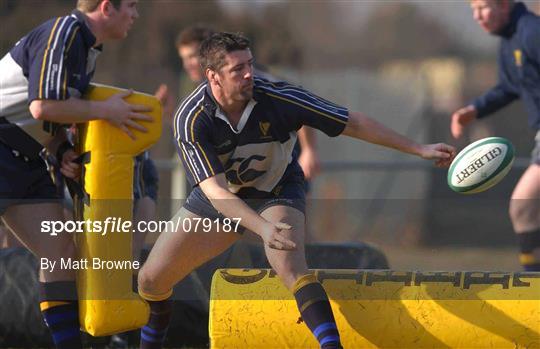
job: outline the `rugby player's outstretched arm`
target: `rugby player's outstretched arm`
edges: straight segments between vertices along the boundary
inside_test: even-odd
[[[422,158],[436,161],[436,166],[448,166],[455,154],[455,148],[449,145],[443,143],[431,144],[420,144],[394,131],[374,120],[359,112],[350,112],[347,124],[342,134],[362,140],[371,143],[398,150],[398,151],[418,156]]]
[[[251,208],[241,199],[230,191],[227,186],[227,182],[224,173],[219,174],[208,178],[202,181],[199,185],[216,210],[220,212],[225,216],[232,219],[240,219],[241,225],[259,235],[269,247],[282,250],[294,250],[296,247],[294,242],[286,238],[281,232],[292,228],[284,223],[272,223],[266,220]]]
[[[116,94],[104,101],[89,101],[71,97],[65,100],[33,100],[30,105],[30,112],[35,119],[67,124],[72,123],[80,123],[95,120],[104,120],[121,129],[133,138],[133,134],[130,130],[130,128],[138,130],[142,132],[147,132],[146,128],[136,122],[137,120],[144,121],[152,121],[151,117],[141,113],[151,111],[151,108],[143,105],[136,105],[127,103],[124,99],[130,95],[133,91],[125,91]]]

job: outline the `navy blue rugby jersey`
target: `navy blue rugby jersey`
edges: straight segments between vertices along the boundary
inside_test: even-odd
[[[215,100],[207,83],[202,84],[180,104],[175,114],[174,131],[177,147],[189,181],[194,187],[206,179],[221,173],[225,173],[231,192],[237,193],[244,188],[252,188],[259,191],[270,192],[282,178],[289,165],[295,165],[297,160],[293,154],[297,130],[306,125],[320,130],[332,137],[341,134],[346,125],[349,113],[347,109],[319,97],[303,89],[284,82],[272,82],[255,76],[253,97],[247,105],[235,130]]]
[[[42,123],[33,119],[28,108],[29,104],[35,99],[50,100],[64,100],[70,97],[80,97],[86,90],[94,74],[96,58],[102,49],[93,47],[97,40],[84,21],[84,16],[80,11],[75,11],[67,16],[50,19],[31,31],[18,42],[0,61],[0,117],[4,117],[9,121],[15,123],[21,127],[37,140],[43,142],[49,135],[42,131]]]
[[[497,34],[501,39],[498,55],[499,77],[498,84],[483,95],[472,102],[478,112],[478,118],[489,116],[520,97],[528,114],[529,125],[534,130],[540,130],[540,17],[529,11],[523,3],[517,2],[511,12],[510,21],[502,31]]]

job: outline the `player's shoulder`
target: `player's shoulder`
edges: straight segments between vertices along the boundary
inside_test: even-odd
[[[13,57],[18,58],[24,56],[26,52],[36,52],[44,49],[48,46],[51,46],[57,44],[63,45],[65,39],[72,39],[70,33],[73,33],[80,25],[80,23],[74,15],[69,15],[65,16],[51,18],[43,22],[29,32],[20,40],[14,46],[11,51]]]
[[[261,97],[266,99],[273,103],[287,103],[291,101],[291,99],[298,100],[304,100],[310,96],[309,92],[302,88],[285,81],[271,81],[261,77],[257,76],[254,79],[254,88],[256,99]]]
[[[295,104],[323,106],[342,109],[341,107],[318,96],[300,86],[295,85],[285,81],[270,81],[256,76],[254,80],[255,84],[255,91],[266,96],[275,103],[285,103],[286,105]]]
[[[62,44],[68,40],[72,40],[72,36],[78,32],[81,25],[81,23],[77,17],[73,15],[67,15],[65,16],[52,18],[44,22],[29,32],[27,36],[23,40],[25,45],[33,47],[37,46],[52,45],[60,43]]]
[[[212,102],[206,91],[207,83],[202,83],[189,95],[180,103],[175,112],[174,118],[176,127],[183,127],[187,125],[192,126],[205,121],[210,115],[210,110],[209,106]]]
[[[77,17],[73,14],[69,14],[64,16],[52,18],[46,21],[34,30],[41,34],[54,34],[54,36],[58,36],[58,40],[62,40],[61,33],[73,32],[72,31],[81,25],[81,23]],[[55,37],[52,39],[56,39]]]
[[[254,78],[254,90],[261,92],[271,92],[269,91],[277,92],[281,92],[293,88],[299,89],[299,87],[294,86],[289,83],[285,81],[275,80],[270,80],[262,76],[256,75]]]
[[[538,39],[540,36],[540,17],[534,13],[530,11],[526,11],[520,18],[518,25],[518,32],[521,38],[527,42],[533,41],[539,43]]]

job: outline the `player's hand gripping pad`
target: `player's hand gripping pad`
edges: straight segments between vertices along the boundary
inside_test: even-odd
[[[105,121],[92,121],[82,127],[80,145],[82,153],[88,154],[83,177],[84,189],[89,198],[83,208],[84,221],[101,222],[102,228],[101,233],[91,231],[94,227],[85,226],[85,233],[76,235],[79,258],[87,260],[88,269],[78,270],[77,281],[80,308],[79,316],[82,329],[94,336],[102,336],[138,328],[146,324],[149,316],[149,306],[132,289],[132,279],[133,271],[127,263],[117,264],[110,268],[111,264],[107,265],[107,261],[132,261],[132,226],[128,232],[121,232],[120,225],[132,220],[133,204],[133,185],[134,157],[147,149],[159,139],[161,132],[161,105],[154,96],[136,92],[124,99],[129,103],[151,106],[152,111],[146,114],[153,116],[153,122],[141,122],[148,130],[147,134],[133,130],[136,140],[130,138],[118,128]],[[105,100],[122,90],[117,88],[93,84],[83,98],[96,101]],[[94,262],[99,258],[99,266]]]

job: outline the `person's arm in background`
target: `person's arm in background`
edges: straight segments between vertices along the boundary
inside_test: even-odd
[[[501,109],[520,97],[519,96],[505,89],[502,85],[499,84],[477,99],[473,103],[458,110],[452,114],[451,121],[451,133],[454,138],[460,138],[463,134],[466,127],[473,121],[487,116]]]
[[[174,115],[175,101],[169,90],[169,87],[165,84],[161,84],[155,92],[154,95],[160,102],[162,106],[163,110],[162,114],[163,116],[163,120],[168,120],[173,123]]]
[[[499,57],[499,80],[498,84],[476,99],[470,104],[461,108],[452,114],[451,119],[451,133],[454,138],[460,138],[463,134],[466,127],[475,120],[488,116],[497,111],[503,108],[512,102],[519,98],[519,94],[512,87],[509,81],[508,75],[505,73],[503,58]]]
[[[304,173],[306,179],[309,180],[313,179],[318,173],[320,170],[320,165],[317,150],[316,137],[316,133],[314,129],[307,126],[302,126],[298,132],[298,139],[300,143],[301,148],[301,152],[298,161]]]

